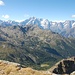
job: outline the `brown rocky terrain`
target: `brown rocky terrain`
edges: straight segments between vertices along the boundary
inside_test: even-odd
[[[24,68],[24,67],[17,63],[10,62],[6,61],[0,60],[0,75],[51,75],[51,73],[47,71],[40,71],[34,70],[28,67],[29,68]]]
[[[41,71],[35,70],[29,67],[25,67],[17,63],[10,62],[8,61],[0,60],[0,75],[75,75],[75,57],[71,57],[73,58],[65,59],[64,59],[54,65],[53,67],[46,71],[40,70]]]

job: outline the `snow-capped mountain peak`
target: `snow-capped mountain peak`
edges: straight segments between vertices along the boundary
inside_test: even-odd
[[[30,17],[30,18],[25,20],[21,22],[11,21],[13,20],[4,21],[0,20],[0,26],[7,26],[18,25],[22,26],[29,25],[37,25],[41,28],[43,29],[47,29],[60,34],[64,34],[63,35],[68,31],[70,32],[70,29],[73,33],[72,29],[74,30],[75,26],[75,21],[73,20],[67,20],[62,22],[58,22],[50,21],[47,19],[38,18],[34,17]],[[75,34],[71,34],[73,35]]]

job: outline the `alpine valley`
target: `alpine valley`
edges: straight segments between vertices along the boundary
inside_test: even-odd
[[[40,19],[33,17],[30,18],[25,20],[26,21],[19,22],[8,20],[10,21],[4,21],[0,20],[0,60],[4,60],[14,62],[19,63],[23,65],[23,67],[29,67],[40,70],[44,70],[48,69],[54,65],[54,64],[62,59],[70,57],[75,56],[75,21],[73,20],[67,20],[63,22],[53,22],[46,19]]]

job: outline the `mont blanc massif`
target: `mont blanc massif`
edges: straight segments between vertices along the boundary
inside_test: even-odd
[[[75,75],[75,42],[75,21],[73,20],[67,20],[63,22],[53,22],[46,19],[42,19],[33,17],[30,18],[25,20],[21,22],[18,22],[10,20],[6,21],[0,20],[0,75]]]

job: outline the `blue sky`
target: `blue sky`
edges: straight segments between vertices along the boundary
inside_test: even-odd
[[[5,20],[24,20],[30,17],[34,17],[32,16],[39,18],[49,19],[51,21],[57,21],[62,20],[60,21],[65,20],[75,20],[75,0],[0,0],[0,19]]]

